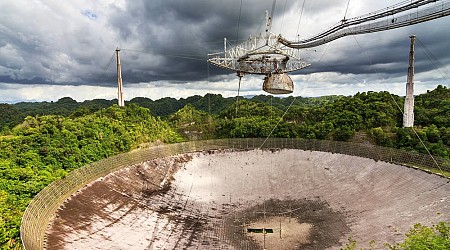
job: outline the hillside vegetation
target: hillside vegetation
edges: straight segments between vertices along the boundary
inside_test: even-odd
[[[28,117],[21,123],[0,137],[0,244],[2,248],[15,247],[20,245],[19,230],[21,217],[28,203],[37,193],[54,180],[64,177],[70,171],[87,164],[119,153],[128,151],[146,142],[153,142],[158,140],[169,143],[181,141],[181,137],[164,121],[150,115],[149,110],[132,104],[123,109],[115,105],[91,114],[73,118],[55,115]]]
[[[384,92],[359,93],[353,96],[334,96],[315,98],[290,97],[282,98],[261,95],[250,98],[225,98],[220,95],[208,94],[204,96],[194,96],[184,99],[165,98],[154,101],[147,98],[135,98],[126,103],[126,107],[118,107],[115,100],[95,100],[79,103],[67,96],[55,102],[0,104],[0,247],[7,248],[20,247],[19,230],[21,217],[29,201],[41,190],[51,182],[64,177],[72,170],[92,162],[154,142],[170,143],[189,140],[221,138],[270,137],[325,139],[362,142],[426,153],[422,141],[432,154],[446,158],[450,156],[450,90],[439,85],[436,89],[416,97],[415,118],[415,132],[411,129],[401,127],[402,121],[403,98]]]

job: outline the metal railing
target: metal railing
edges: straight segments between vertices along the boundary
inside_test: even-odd
[[[65,178],[55,181],[38,193],[30,203],[23,215],[20,231],[23,247],[28,250],[45,249],[46,237],[46,231],[52,218],[57,210],[63,203],[68,198],[81,188],[97,179],[124,167],[158,158],[179,154],[220,149],[229,149],[248,150],[262,148],[299,149],[313,151],[320,151],[357,156],[414,167],[436,168],[436,162],[444,171],[450,171],[450,160],[435,157],[433,161],[432,156],[391,148],[387,148],[373,145],[334,141],[301,139],[297,138],[271,138],[267,140],[258,138],[244,138],[242,139],[226,139],[199,141],[163,145],[140,149],[107,158],[75,170],[68,174]]]

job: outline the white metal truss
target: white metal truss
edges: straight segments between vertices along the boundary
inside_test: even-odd
[[[289,72],[298,70],[308,66],[311,64],[305,62],[300,59],[300,50],[290,48],[280,43],[277,35],[269,32],[256,36],[250,36],[247,40],[232,48],[227,50],[225,45],[224,52],[212,54],[209,54],[209,62],[217,66],[242,73],[255,74],[261,74],[265,75],[278,72]]]
[[[208,61],[216,66],[235,71],[241,74],[258,74],[269,75],[273,73],[281,73],[290,72],[302,69],[309,66],[311,64],[301,60],[300,53],[301,49],[314,47],[325,44],[329,42],[345,36],[377,32],[411,25],[431,20],[450,15],[450,0],[407,0],[393,6],[348,20],[343,20],[329,29],[317,35],[307,39],[299,41],[290,41],[282,37],[281,35],[277,36],[270,32],[271,20],[266,11],[266,33],[250,37],[245,41],[232,48],[227,50],[225,39],[224,52],[216,53],[208,55]]]
[[[347,20],[343,20],[329,29],[317,35],[307,39],[299,41],[289,41],[280,35],[279,41],[287,46],[295,49],[316,47],[345,36],[371,33],[408,26],[428,21],[450,15],[450,0],[418,0],[414,1],[408,0],[375,12],[374,12]]]

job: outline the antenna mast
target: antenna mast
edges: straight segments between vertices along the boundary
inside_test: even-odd
[[[120,56],[119,54],[120,50],[118,47],[116,50],[117,72],[118,82],[118,105],[122,107],[125,106],[123,96],[122,82],[121,67],[120,60]]]
[[[415,35],[411,35],[413,36],[410,36],[411,40],[409,60],[409,64],[407,81],[406,88],[406,94],[404,106],[403,123],[403,127],[413,127],[414,123],[414,51]]]

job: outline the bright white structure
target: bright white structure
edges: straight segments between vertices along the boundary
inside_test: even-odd
[[[121,67],[120,60],[120,56],[119,54],[120,50],[118,47],[116,50],[117,74],[118,82],[118,105],[122,107],[125,106],[123,95],[122,82]]]
[[[310,65],[306,62],[302,61],[300,55],[300,49],[316,47],[345,36],[377,32],[412,25],[450,15],[450,0],[407,0],[381,10],[372,12],[368,14],[349,19],[344,19],[329,29],[310,38],[298,41],[290,41],[284,38],[280,35],[277,36],[270,32],[272,18],[266,11],[266,33],[255,36],[250,36],[247,40],[231,49],[227,49],[225,40],[224,52],[208,54],[208,61],[212,64],[227,69],[238,72],[238,75],[247,74],[259,74],[266,75],[268,80],[272,74],[282,74],[302,69]],[[284,86],[282,93],[291,93],[289,86]],[[270,93],[277,92],[270,89],[263,89]]]
[[[292,93],[294,88],[294,85],[292,79],[285,73],[277,73],[275,74],[271,74],[265,77],[263,85],[263,90],[269,93],[274,94],[285,94]]]
[[[413,35],[409,38],[411,38],[411,43],[409,59],[409,64],[407,81],[406,88],[406,94],[404,106],[403,121],[403,127],[413,127],[414,123],[414,49],[415,35]]]
[[[329,29],[317,35],[307,39],[299,41],[288,41],[280,36],[279,41],[283,44],[289,47],[298,49],[316,47],[345,36],[371,33],[403,27],[412,25],[428,21],[450,15],[450,0],[407,0],[383,9],[350,19],[344,19]]]

